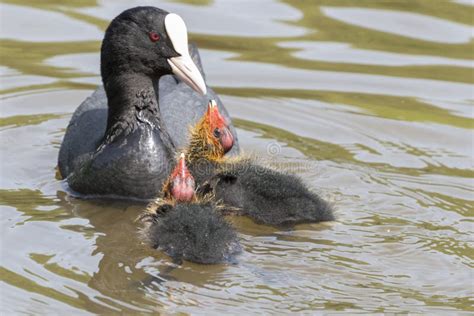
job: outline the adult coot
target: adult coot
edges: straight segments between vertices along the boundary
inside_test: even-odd
[[[145,211],[139,218],[143,224],[141,235],[144,241],[154,248],[160,249],[177,261],[185,260],[205,264],[212,264],[232,261],[241,250],[235,230],[223,217],[221,210],[222,206],[215,202],[212,197],[198,198],[194,195],[195,183],[186,166],[184,155],[182,155],[178,163],[163,188],[163,197],[151,202]]]
[[[214,92],[205,85],[199,55],[195,46],[188,49],[186,25],[179,16],[154,7],[137,7],[125,11],[116,17],[107,28],[101,50],[101,72],[103,85],[81,104],[75,112],[69,124],[60,149],[58,163],[60,172],[74,191],[88,195],[112,195],[130,198],[151,198],[156,196],[168,174],[176,149],[185,146],[188,126],[193,125],[205,111],[208,98],[217,98]],[[231,132],[236,140],[235,130],[231,126]],[[225,116],[229,119],[226,110],[221,108]]]
[[[315,193],[310,191],[300,178],[295,175],[279,171],[259,165],[249,158],[225,158],[224,154],[232,144],[231,134],[225,120],[219,112],[217,105],[211,101],[208,106],[207,112],[192,130],[190,142],[186,155],[189,168],[195,177],[199,195],[211,194],[217,200],[221,202],[235,213],[248,216],[258,223],[276,226],[290,226],[301,223],[328,221],[335,220],[331,206]]]

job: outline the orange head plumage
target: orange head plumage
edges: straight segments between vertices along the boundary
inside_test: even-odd
[[[207,111],[192,130],[190,144],[188,152],[188,159],[192,160],[195,159],[205,158],[213,160],[217,160],[223,157],[225,153],[229,151],[233,147],[234,141],[233,135],[230,131],[228,122],[225,119],[220,113],[217,105],[215,101],[211,100],[208,105]]]

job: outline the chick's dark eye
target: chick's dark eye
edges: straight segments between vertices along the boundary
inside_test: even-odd
[[[214,136],[217,138],[219,138],[221,135],[221,133],[219,129],[217,128],[215,128],[213,132]]]
[[[150,32],[149,35],[149,37],[152,42],[156,42],[160,39],[160,35],[158,33],[154,32]]]

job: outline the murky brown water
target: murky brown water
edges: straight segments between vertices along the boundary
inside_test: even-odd
[[[1,157],[1,309],[4,314],[58,314],[178,312],[204,314],[236,314],[338,312],[473,312],[474,247],[473,142],[473,8],[469,1],[399,1],[359,0],[255,1],[193,0],[180,1],[11,0],[1,3],[0,53],[1,71],[0,143]],[[72,112],[100,81],[98,70],[100,39],[108,21],[123,9],[143,3],[153,4],[182,15],[191,33],[190,37],[200,45],[209,83],[219,92],[236,122],[242,146],[247,153],[255,153],[296,172],[337,207],[338,222],[324,225],[302,225],[290,232],[256,225],[244,218],[234,219],[245,250],[236,265],[202,266],[188,263],[175,267],[168,257],[139,245],[133,220],[144,205],[115,201],[83,201],[68,196],[63,183],[54,177],[59,145]]]

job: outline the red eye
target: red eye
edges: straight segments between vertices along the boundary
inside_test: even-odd
[[[149,35],[150,40],[153,42],[155,42],[159,40],[160,39],[160,35],[158,33],[154,32],[150,32]]]

